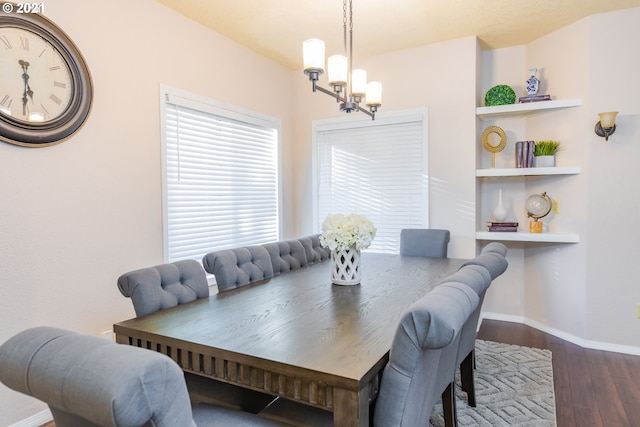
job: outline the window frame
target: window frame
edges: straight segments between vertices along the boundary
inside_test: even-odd
[[[381,114],[377,114],[374,122],[369,117],[359,116],[342,117],[318,120],[312,122],[312,194],[313,228],[315,234],[321,232],[321,223],[323,219],[319,217],[319,136],[319,132],[347,129],[351,129],[370,126],[380,126],[414,122],[421,122],[422,126],[423,162],[423,169],[425,185],[424,194],[425,209],[422,220],[425,228],[429,228],[430,192],[428,142],[428,108],[424,107]]]
[[[163,240],[163,256],[164,262],[169,262],[169,226],[168,222],[167,143],[167,104],[171,98],[173,102],[178,102],[185,107],[202,111],[232,120],[245,122],[274,129],[277,135],[276,140],[276,153],[278,165],[276,169],[277,213],[277,235],[280,240],[283,228],[282,177],[282,127],[280,119],[200,95],[166,85],[160,84],[159,90],[161,155],[161,164]],[[212,245],[211,251],[225,249],[226,247],[216,247]]]

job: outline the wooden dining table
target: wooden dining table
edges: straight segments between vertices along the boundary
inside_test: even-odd
[[[369,426],[369,405],[377,396],[382,371],[387,362],[394,334],[402,316],[409,306],[462,266],[464,259],[412,257],[391,254],[363,253],[361,263],[362,283],[354,286],[340,286],[331,284],[330,261],[282,274],[265,281],[211,296],[144,316],[116,323],[114,327],[117,342],[151,349],[168,355],[186,372],[284,398],[332,412],[335,426]]]

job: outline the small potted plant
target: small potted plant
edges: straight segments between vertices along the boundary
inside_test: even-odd
[[[556,141],[539,141],[535,143],[534,149],[535,165],[537,167],[555,167],[555,157],[556,153],[560,150],[560,142]]]

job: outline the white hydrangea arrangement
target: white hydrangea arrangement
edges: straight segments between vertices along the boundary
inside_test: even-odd
[[[339,251],[349,249],[355,249],[359,250],[368,248],[372,242],[376,234],[376,229],[371,221],[362,216],[354,214],[345,215],[341,214],[336,214],[327,216],[322,226],[322,233],[320,239],[321,244],[329,249]]]

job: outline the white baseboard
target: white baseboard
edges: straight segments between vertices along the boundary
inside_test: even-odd
[[[593,349],[608,351],[627,354],[633,355],[640,356],[640,348],[631,346],[622,345],[606,343],[595,341],[585,340],[585,347]]]
[[[49,409],[40,412],[32,416],[17,423],[11,425],[10,427],[37,427],[42,425],[48,422],[53,420],[52,414]]]
[[[548,326],[527,318],[519,316],[483,312],[480,317],[483,319],[496,320],[524,324],[582,347],[587,348],[633,355],[640,355],[640,347],[628,346],[589,340],[584,339],[560,330]]]

